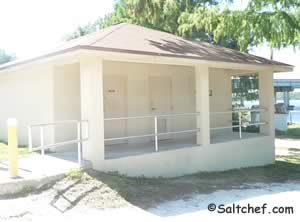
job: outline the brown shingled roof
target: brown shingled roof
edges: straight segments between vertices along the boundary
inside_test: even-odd
[[[190,40],[168,33],[151,29],[136,25],[125,23],[120,23],[98,31],[89,35],[70,41],[62,45],[52,52],[42,56],[40,58],[62,53],[75,49],[81,49],[79,48],[107,51],[152,55],[176,57],[181,58],[190,58],[202,60],[229,62],[248,64],[273,65],[293,67],[287,64],[271,60],[230,49],[218,46],[201,41]],[[5,69],[5,65],[3,65],[0,69]],[[18,61],[14,63],[17,65]]]

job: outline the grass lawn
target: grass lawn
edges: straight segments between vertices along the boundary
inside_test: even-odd
[[[0,142],[0,161],[7,160],[8,158],[8,148],[7,144],[6,144],[2,142]],[[25,157],[31,155],[31,153],[30,153],[28,148],[20,147],[19,148],[19,157]]]
[[[288,126],[288,130],[284,132],[280,131],[276,131],[276,138],[285,139],[300,139],[300,124],[293,124]]]

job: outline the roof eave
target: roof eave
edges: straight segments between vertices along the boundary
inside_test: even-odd
[[[204,63],[203,62],[211,63],[214,62],[218,62],[230,64],[237,64],[264,67],[272,68],[274,72],[289,72],[294,70],[294,66],[282,64],[283,65],[267,64],[260,64],[240,62],[230,62],[222,60],[214,60],[206,58],[202,59],[196,56],[180,55],[174,55],[170,54],[158,53],[144,51],[130,50],[122,49],[108,48],[95,46],[81,45],[76,46],[65,49],[44,54],[43,55],[24,60],[19,60],[0,65],[0,72],[6,71],[12,68],[39,61],[49,58],[73,52],[80,50],[86,50],[90,51],[107,52],[113,53],[130,54],[141,55],[159,57],[183,59],[187,59],[192,61]]]
[[[250,65],[251,66],[265,67],[272,68],[274,72],[288,72],[293,71],[294,67],[294,66],[286,64],[283,63],[279,65],[275,64],[261,64],[255,63],[237,62],[212,59],[204,58],[202,59],[198,57],[194,56],[176,55],[160,53],[147,52],[143,51],[137,51],[121,49],[109,48],[100,47],[92,46],[81,46],[81,49],[93,51],[121,53],[126,54],[145,55],[152,56],[156,56],[172,58],[176,58],[189,59],[193,61],[195,61],[195,63],[199,62],[203,63],[204,62],[210,63],[214,62],[218,62],[230,64]]]
[[[0,72],[2,72],[18,66],[20,66],[32,63],[39,61],[41,61],[45,59],[61,55],[79,50],[82,47],[78,46],[74,46],[69,48],[57,51],[55,51],[38,56],[27,59],[22,60],[17,60],[0,65]]]

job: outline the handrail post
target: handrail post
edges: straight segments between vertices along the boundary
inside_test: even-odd
[[[28,147],[30,152],[32,152],[33,147],[32,142],[32,130],[30,125],[28,128]]]
[[[41,155],[44,155],[45,154],[44,145],[44,130],[43,126],[40,126],[40,139],[41,151]]]
[[[86,127],[85,134],[85,138],[87,138],[88,140],[89,136],[89,123],[86,119],[85,123],[86,121],[86,125],[85,129]],[[82,121],[82,123],[83,123],[83,122]],[[82,128],[81,127],[81,129],[82,129]]]
[[[155,116],[154,119],[154,123],[155,137],[155,149],[156,153],[158,150],[158,137],[157,133],[158,135],[157,122],[157,116]]]
[[[242,124],[241,111],[238,112],[239,124],[239,137],[241,140],[242,136]]]
[[[77,132],[78,148],[78,164],[80,168],[82,165],[82,135],[81,130],[82,132],[81,127],[81,121],[78,121],[77,124]]]

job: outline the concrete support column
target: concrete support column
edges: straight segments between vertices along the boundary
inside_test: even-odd
[[[195,67],[196,95],[196,111],[201,113],[199,117],[198,115],[197,124],[197,128],[200,128],[200,132],[197,133],[197,144],[205,145],[210,144],[210,123],[209,102],[209,70],[208,66],[200,65],[195,66]]]
[[[91,160],[94,167],[97,165],[101,165],[104,159],[104,121],[103,98],[103,60],[96,57],[83,57],[80,61],[80,78],[81,100],[81,118],[89,121],[89,140],[83,143],[83,158],[86,159]]]
[[[274,137],[275,133],[274,122],[274,96],[273,75],[273,71],[269,70],[271,71],[261,71],[259,74],[259,98],[260,106],[268,109],[267,110],[266,112],[261,112],[260,117],[261,121],[265,121],[269,123],[266,125],[262,125],[260,129],[261,129],[261,133],[272,136]]]
[[[283,91],[283,98],[285,107],[288,108],[289,104],[289,92],[290,91],[287,90]]]

